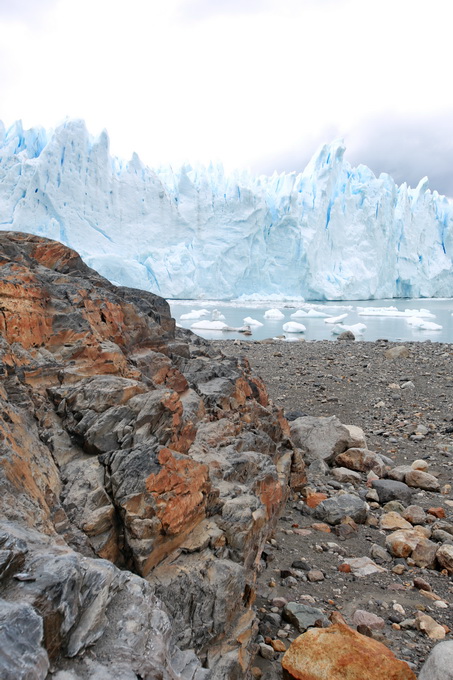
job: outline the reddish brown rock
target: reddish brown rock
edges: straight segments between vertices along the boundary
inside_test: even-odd
[[[405,662],[398,660],[386,646],[371,638],[364,636],[341,624],[337,624],[325,629],[310,629],[293,642],[283,657],[282,665],[288,679],[301,680],[365,680],[380,680],[384,677],[388,680],[416,680],[416,676]]]
[[[83,264],[76,253],[58,243],[30,235],[0,232],[0,506],[0,519],[38,533],[40,546],[45,534],[56,553],[70,554],[72,548],[88,558],[99,556],[114,563],[122,569],[93,560],[119,580],[108,597],[112,598],[128,568],[146,576],[170,613],[174,628],[184,646],[201,652],[224,677],[245,677],[250,665],[256,622],[253,610],[255,567],[291,489],[302,489],[307,479],[301,451],[292,449],[289,426],[281,410],[270,404],[262,381],[253,375],[247,362],[228,358],[188,331],[177,330],[166,302],[152,293],[116,287]],[[54,612],[71,610],[72,605],[58,602],[50,608],[44,625],[53,629],[48,654],[57,660],[70,625]],[[85,619],[100,627],[86,643],[93,643],[105,617],[103,610]],[[17,599],[17,593],[2,581],[2,599]],[[37,584],[36,602],[43,602],[46,578]],[[135,575],[137,593],[151,587]],[[198,626],[207,611],[213,613],[209,625]],[[26,553],[18,551],[17,565]],[[53,561],[45,567],[52,574]]]

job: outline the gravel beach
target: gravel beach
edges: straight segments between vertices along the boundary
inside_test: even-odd
[[[414,488],[410,507],[422,508],[423,519],[417,520],[396,500],[386,504],[379,498],[365,475],[357,480],[335,474],[332,466],[320,473],[319,465],[308,469],[308,494],[321,494],[334,499],[347,492],[367,500],[370,505],[365,523],[350,522],[351,531],[339,531],[339,527],[319,520],[319,511],[307,506],[307,492],[294,495],[280,520],[274,539],[266,548],[258,581],[257,605],[261,619],[255,675],[264,679],[281,678],[281,653],[303,629],[294,625],[285,609],[285,601],[319,608],[326,617],[339,612],[354,629],[363,615],[365,623],[359,630],[383,642],[418,673],[431,649],[444,635],[441,630],[430,634],[419,621],[426,615],[445,630],[445,640],[452,639],[453,619],[453,589],[450,571],[439,567],[420,567],[409,557],[399,557],[387,548],[389,531],[384,524],[392,510],[411,519],[413,525],[422,524],[431,538],[430,545],[441,537],[449,547],[453,542],[453,498],[451,487],[453,472],[453,345],[427,342],[398,344],[380,340],[375,342],[326,341],[310,342],[255,342],[221,341],[215,343],[225,354],[245,358],[253,369],[265,382],[271,399],[283,408],[289,421],[305,416],[337,416],[343,424],[359,426],[364,431],[367,449],[384,458],[388,470],[398,466],[416,466],[438,479],[438,490]],[[363,577],[344,567],[345,560],[362,557],[372,558],[382,570]]]

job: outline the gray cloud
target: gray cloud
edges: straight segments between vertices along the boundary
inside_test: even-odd
[[[302,172],[314,154],[321,145],[333,141],[341,136],[339,129],[335,125],[330,125],[315,134],[305,136],[300,139],[296,139],[290,148],[285,149],[278,153],[267,154],[250,162],[251,169],[254,173],[261,174],[270,175],[275,171],[279,173],[284,172]]]
[[[390,174],[398,185],[406,182],[414,188],[424,176],[428,176],[430,188],[453,198],[453,112],[445,112],[430,116],[409,118],[392,114],[367,120],[346,134],[334,125],[327,127],[307,140],[296,140],[292,147],[284,150],[280,153],[264,156],[251,163],[253,172],[271,175],[274,170],[278,172],[302,171],[319,146],[344,136],[346,148],[345,158],[354,166],[361,164],[367,165],[378,176],[382,171]]]
[[[428,175],[430,188],[448,196],[453,196],[453,111],[422,117],[405,117],[393,114],[364,121],[356,130],[349,133],[345,139],[347,148],[346,157],[354,166],[360,163],[367,165],[376,173],[388,172],[398,184],[405,182],[415,187],[421,178]]]

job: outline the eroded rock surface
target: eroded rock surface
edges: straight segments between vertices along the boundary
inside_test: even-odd
[[[300,489],[306,480],[301,452],[292,446],[288,424],[279,410],[269,404],[263,383],[252,375],[247,364],[226,356],[187,331],[176,331],[166,301],[149,293],[116,287],[85,266],[76,253],[55,242],[30,235],[0,232],[0,435],[1,441],[0,514],[3,519],[0,537],[0,594],[4,608],[15,606],[12,622],[32,607],[26,647],[22,648],[18,635],[8,634],[26,665],[30,646],[36,646],[35,667],[22,677],[45,678],[49,662],[56,678],[107,678],[114,666],[116,679],[161,678],[243,677],[250,663],[250,646],[255,628],[254,581],[263,548],[287,499],[290,481]],[[6,657],[2,661],[6,674],[20,678]]]

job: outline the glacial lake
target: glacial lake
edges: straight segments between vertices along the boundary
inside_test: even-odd
[[[356,340],[371,341],[384,338],[390,341],[427,341],[453,343],[453,299],[426,299],[419,299],[310,302],[274,301],[260,302],[189,300],[168,300],[172,314],[178,325],[190,329],[195,322],[211,320],[212,311],[216,310],[226,318],[222,322],[235,329],[244,326],[244,318],[249,317],[261,322],[263,326],[251,327],[252,335],[245,335],[241,332],[198,329],[192,328],[195,333],[207,339],[223,339],[260,340],[284,335],[287,341],[308,340],[335,340],[337,335],[332,332],[334,326],[325,322],[325,318],[312,317],[290,318],[298,309],[307,312],[312,309],[334,317],[347,314],[341,323],[345,328],[362,322],[366,327],[361,335],[355,333]],[[358,314],[362,309],[365,313],[373,308],[384,309],[383,313],[392,314],[391,308],[396,308],[399,312],[427,310],[434,316],[423,318],[424,321],[442,326],[442,330],[424,330],[409,323],[410,316],[369,316]],[[282,328],[284,323],[296,321],[303,324],[307,330],[302,333],[285,333]],[[284,319],[274,319],[264,318],[265,311],[276,308],[284,315]],[[201,318],[181,319],[181,316],[193,311],[207,310]]]

